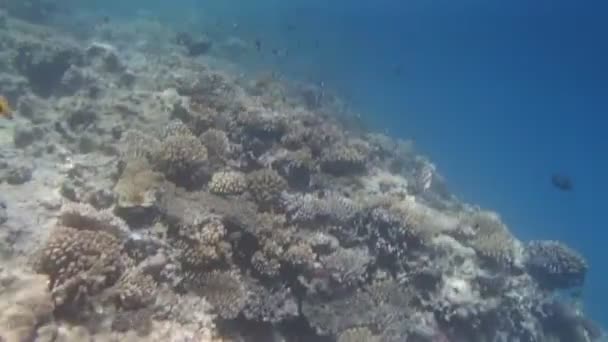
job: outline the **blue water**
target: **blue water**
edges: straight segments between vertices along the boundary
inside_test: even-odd
[[[586,308],[594,318],[608,325],[608,302],[606,269],[608,234],[606,219],[608,184],[608,138],[606,134],[608,107],[608,8],[605,1],[520,0],[500,1],[447,0],[307,1],[183,1],[146,3],[140,6],[152,11],[162,5],[167,18],[183,9],[229,26],[239,24],[234,33],[250,41],[259,37],[266,47],[289,48],[290,56],[279,60],[267,53],[255,58],[292,76],[324,83],[341,94],[374,126],[395,136],[414,139],[419,151],[429,155],[446,177],[453,192],[465,200],[499,212],[517,236],[523,239],[560,239],[579,250],[588,258],[591,268],[585,290]],[[574,178],[574,192],[559,192],[550,185],[550,177],[556,171]],[[116,6],[123,14],[138,8],[138,2]],[[201,25],[202,32],[212,24],[207,22]]]

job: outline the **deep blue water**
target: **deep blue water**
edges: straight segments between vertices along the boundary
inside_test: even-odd
[[[456,194],[465,200],[499,212],[517,236],[523,239],[560,239],[580,251],[590,260],[591,268],[585,293],[588,310],[607,327],[608,287],[605,262],[608,258],[608,227],[606,223],[608,184],[608,138],[606,134],[608,109],[608,7],[605,1],[522,1],[425,0],[329,1],[208,1],[182,0],[163,5],[163,16],[175,15],[182,10],[201,14],[228,27],[236,22],[239,28],[234,33],[249,41],[259,37],[267,47],[289,48],[291,56],[277,61],[267,54],[259,58],[293,76],[325,83],[345,96],[372,125],[395,136],[414,139],[418,149],[432,158]],[[550,177],[553,172],[566,173],[575,183],[574,192],[560,193],[550,185]],[[139,2],[123,3],[115,8],[123,13],[137,8]],[[154,13],[163,3],[146,2],[140,6]]]

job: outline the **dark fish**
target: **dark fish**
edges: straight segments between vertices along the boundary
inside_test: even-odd
[[[110,22],[110,17],[108,16],[104,16],[102,19],[102,23],[107,24]]]
[[[287,27],[286,26],[288,32],[291,32],[295,30],[296,28],[296,26],[292,24],[288,24]]]
[[[255,42],[255,46],[257,51],[261,51],[261,46],[262,44],[260,40],[258,39],[256,39]]]
[[[568,176],[560,174],[553,174],[551,178],[551,182],[553,186],[562,191],[572,191],[574,186],[572,181]]]

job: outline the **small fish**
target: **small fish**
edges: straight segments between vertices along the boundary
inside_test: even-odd
[[[261,48],[262,44],[260,40],[258,39],[256,39],[255,42],[255,46],[257,51],[261,51]]]
[[[573,190],[574,185],[573,184],[572,180],[567,176],[562,174],[553,174],[551,178],[551,182],[553,186],[557,188],[559,190],[566,192]]]
[[[5,117],[3,118],[11,119],[13,118],[12,111],[9,104],[7,99],[5,97],[1,96],[0,97],[0,116]]]

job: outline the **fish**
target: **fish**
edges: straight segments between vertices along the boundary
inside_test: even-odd
[[[574,187],[573,180],[572,182],[571,178],[563,174],[553,174],[551,177],[551,182],[553,186],[559,190],[566,192],[572,191]]]
[[[0,95],[0,116],[1,116],[8,119],[12,119],[13,117],[12,110],[7,99],[4,97]]]
[[[255,40],[255,45],[256,49],[258,52],[261,51],[261,46],[262,44],[260,40],[258,39]]]

